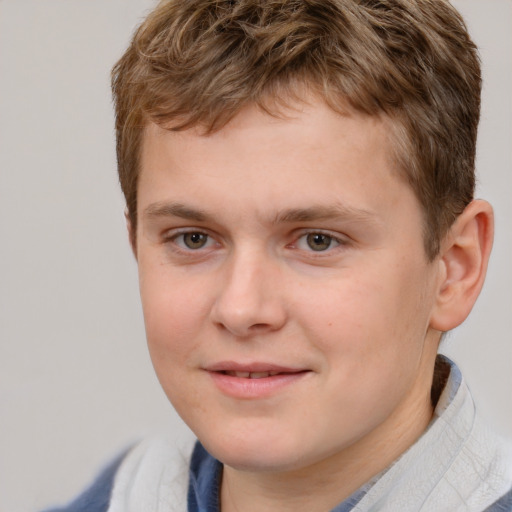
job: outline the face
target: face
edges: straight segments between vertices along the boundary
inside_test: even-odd
[[[278,120],[252,107],[246,109],[224,128],[209,136],[195,129],[174,133],[150,124],[145,135],[138,193],[138,226],[136,251],[148,344],[156,373],[170,401],[209,451],[227,465],[247,470],[292,470],[356,452],[363,447],[396,435],[400,427],[420,416],[427,405],[438,335],[428,326],[435,297],[436,266],[425,258],[422,234],[422,213],[413,192],[400,178],[391,160],[385,126],[379,120],[358,115],[339,116],[319,101],[314,101]]]

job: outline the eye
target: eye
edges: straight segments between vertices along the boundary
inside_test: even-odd
[[[298,248],[304,250],[312,250],[316,252],[320,252],[329,250],[340,245],[340,241],[330,235],[324,233],[318,232],[311,232],[313,233],[308,233],[299,238],[297,245]]]
[[[340,244],[339,242],[331,236],[324,233],[308,233],[305,237],[305,241],[308,247],[314,251],[320,252],[321,251],[325,251]]]
[[[196,250],[204,248],[210,245],[212,242],[207,234],[200,232],[188,232],[182,233],[174,237],[174,242],[181,248],[191,250]]]

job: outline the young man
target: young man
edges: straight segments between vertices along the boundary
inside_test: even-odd
[[[503,445],[477,420],[470,395],[455,364],[436,354],[442,334],[460,324],[470,312],[483,283],[492,242],[492,207],[474,198],[474,160],[481,88],[478,56],[460,17],[445,0],[397,0],[257,1],[162,1],[136,32],[130,47],[113,70],[119,175],[126,201],[129,236],[138,265],[148,344],[156,373],[170,401],[199,439],[190,461],[184,460],[164,441],[147,441],[122,456],[67,510],[156,511],[447,511],[512,510],[512,465]]]

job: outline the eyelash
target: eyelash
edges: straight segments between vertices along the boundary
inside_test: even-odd
[[[331,233],[320,230],[302,231],[298,236],[294,237],[294,241],[285,247],[293,249],[296,248],[304,252],[310,253],[313,257],[320,257],[328,255],[337,250],[345,248],[348,244],[347,240]],[[197,229],[182,229],[163,236],[163,244],[172,243],[174,252],[190,255],[193,253],[200,253],[210,248],[212,244],[220,245],[210,233]],[[329,245],[323,250],[315,251],[310,245],[308,249],[299,247],[299,243],[303,240],[308,243],[307,238],[312,235],[316,236],[320,235],[329,239]],[[197,248],[186,247],[183,238],[188,235],[198,235],[206,237],[205,245]],[[177,241],[182,238],[181,244]],[[332,246],[333,242],[336,245]]]
[[[193,230],[186,230],[182,230],[174,231],[170,234],[164,236],[163,241],[166,244],[170,242],[174,245],[174,250],[177,252],[187,253],[188,254],[194,252],[199,252],[200,249],[204,249],[204,246],[196,249],[193,249],[189,247],[183,247],[184,242],[180,245],[177,241],[180,237],[183,238],[187,235],[200,235],[206,237],[206,244],[208,244],[215,240],[209,233],[204,231],[195,229]]]
[[[336,236],[331,233],[319,230],[313,230],[304,232],[300,235],[292,245],[292,247],[298,247],[302,240],[308,245],[309,249],[301,249],[307,252],[312,252],[316,257],[320,257],[326,253],[330,253],[335,250],[339,248],[347,245],[347,242],[338,236]],[[310,240],[307,239],[311,236],[317,237],[319,236],[324,237],[329,239],[328,246],[323,249],[319,250],[315,250],[310,244]]]

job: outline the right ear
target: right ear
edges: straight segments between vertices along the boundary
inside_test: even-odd
[[[132,252],[136,260],[137,260],[136,236],[135,231],[135,230],[130,219],[130,216],[127,208],[126,207],[124,213],[126,224],[130,246],[132,250]]]

